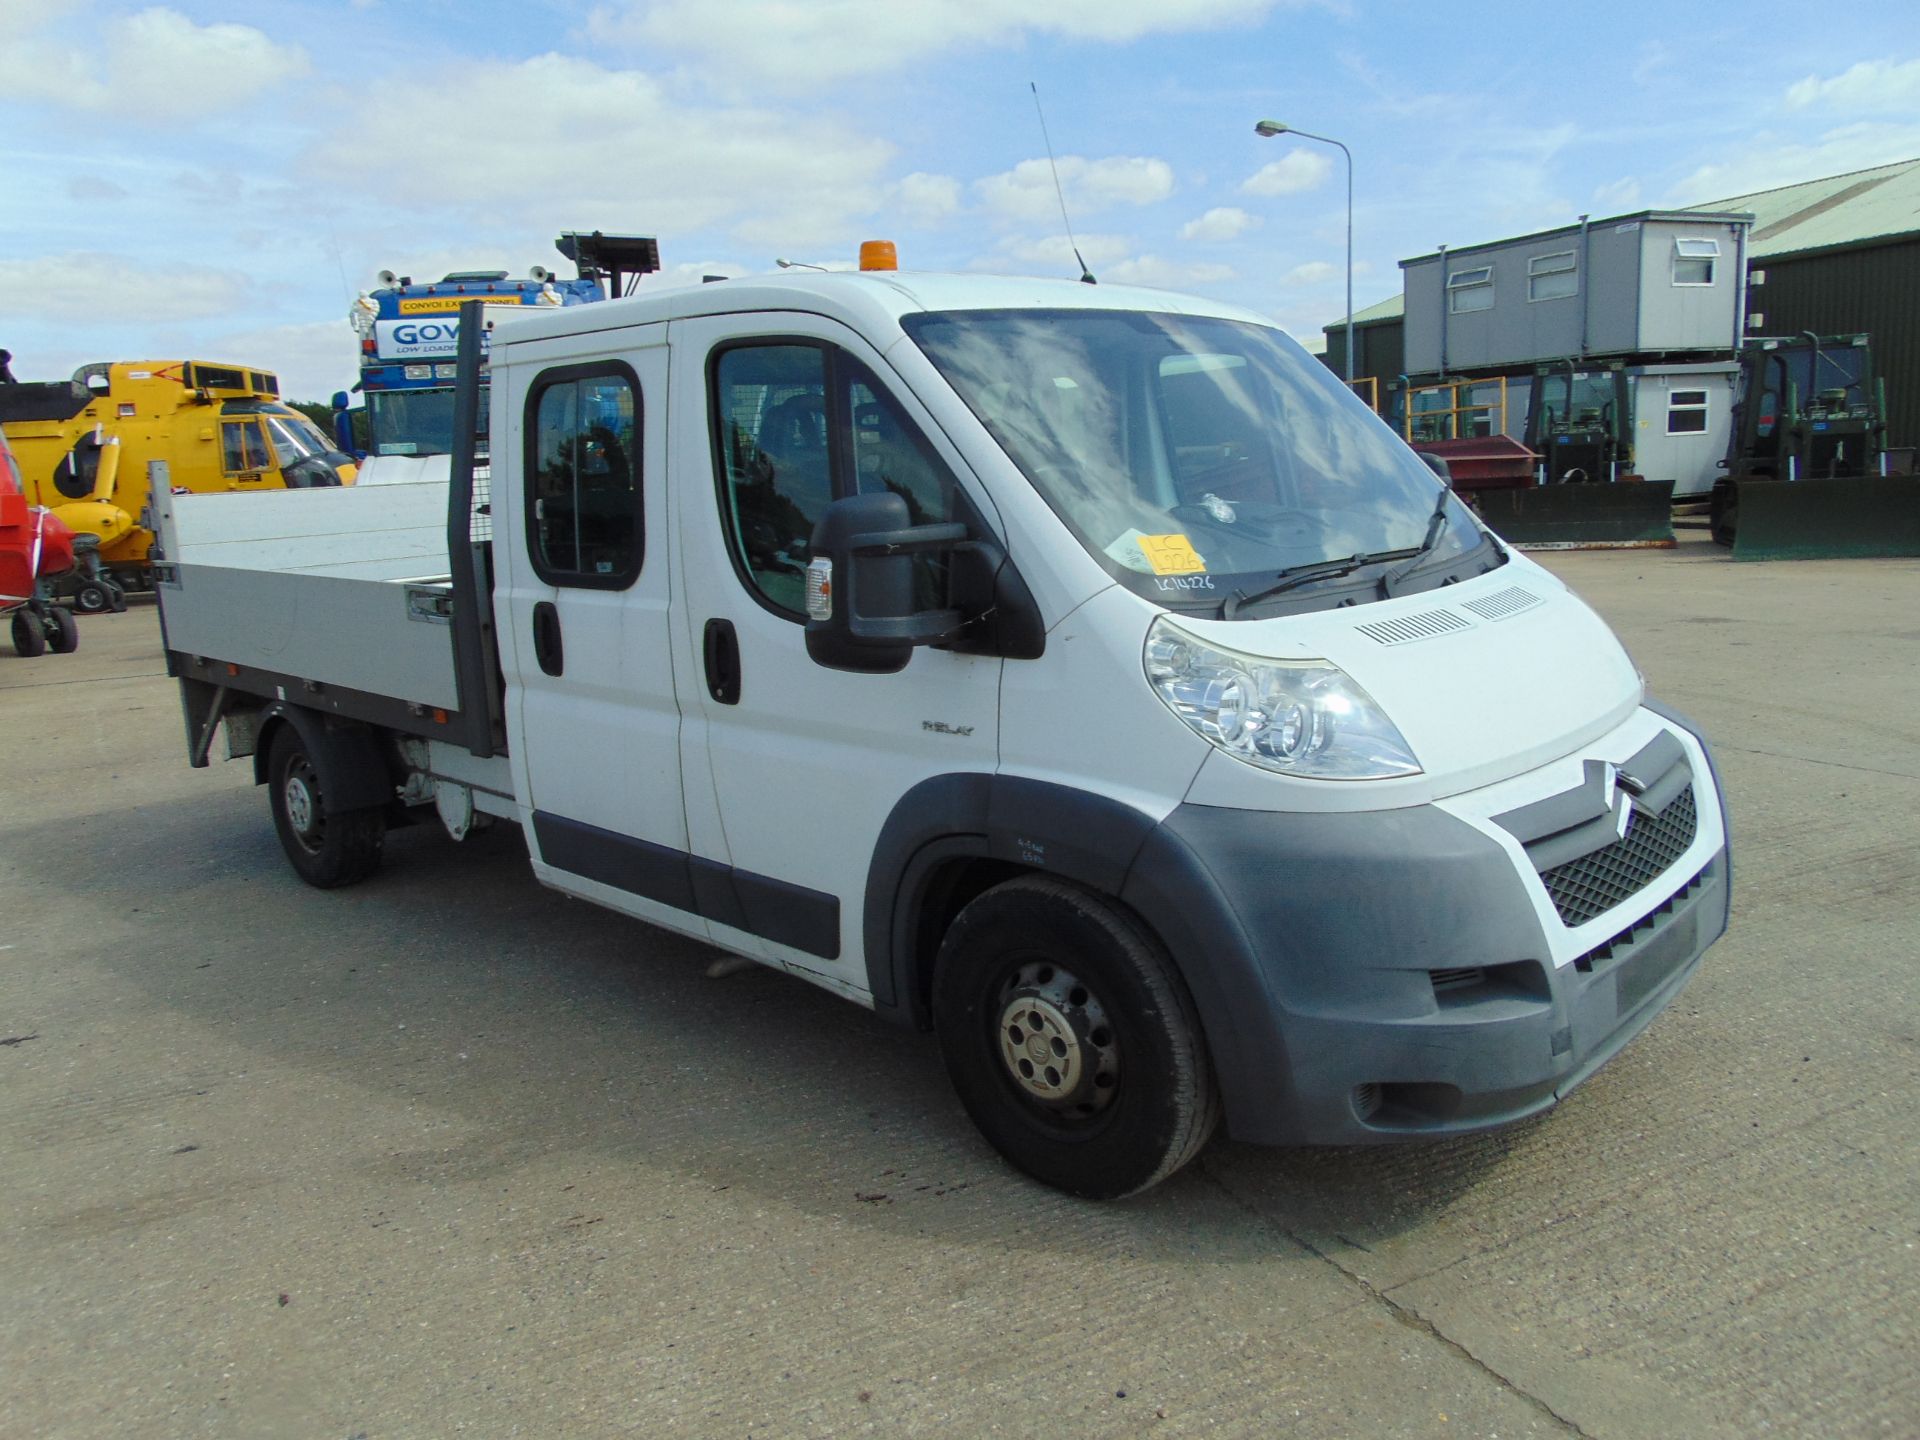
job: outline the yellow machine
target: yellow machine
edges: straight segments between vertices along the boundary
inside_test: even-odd
[[[152,535],[140,521],[148,501],[149,461],[166,461],[171,487],[199,492],[350,485],[357,468],[306,416],[280,401],[277,376],[247,367],[198,361],[144,361],[84,365],[69,382],[0,384],[0,423],[18,459],[29,502],[48,506],[78,534],[98,537],[100,560],[118,587],[143,584]]]

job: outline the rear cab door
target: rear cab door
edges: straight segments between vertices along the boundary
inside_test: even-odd
[[[670,625],[673,553],[668,485],[666,326],[659,324],[518,345],[492,375],[492,470],[496,615],[514,785],[536,873],[545,883],[686,934],[706,935],[691,891]]]

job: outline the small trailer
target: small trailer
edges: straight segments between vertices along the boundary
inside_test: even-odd
[[[450,479],[249,497],[157,495],[161,616],[196,766],[216,745],[252,765],[293,868],[323,888],[370,876],[392,823],[435,820],[456,838],[489,821],[518,823],[542,883],[785,971],[938,1038],[953,1084],[981,1131],[1013,1164],[1053,1186],[1102,1199],[1141,1191],[1181,1167],[1216,1128],[1264,1144],[1396,1142],[1476,1131],[1544,1111],[1617,1052],[1681,990],[1727,922],[1730,878],[1723,793],[1697,728],[1656,704],[1606,625],[1560,582],[1490,534],[1383,422],[1284,334],[1256,315],[1159,291],[884,270],[740,279],[541,313],[467,313]],[[489,472],[475,476],[480,325],[492,327]]]

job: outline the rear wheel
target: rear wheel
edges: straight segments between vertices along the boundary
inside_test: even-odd
[[[373,874],[381,864],[386,823],[383,809],[335,809],[330,800],[342,777],[328,773],[293,726],[285,723],[274,736],[269,754],[268,777],[269,798],[276,829],[290,863],[305,881],[319,888],[335,888],[355,883]]]
[[[48,647],[48,638],[39,616],[29,609],[21,608],[14,612],[11,622],[11,641],[18,655],[24,658],[36,658],[44,654]]]
[[[72,653],[77,649],[79,641],[79,627],[72,611],[62,606],[55,606],[49,610],[48,637],[53,652],[63,654]]]
[[[940,951],[934,981],[934,1021],[952,1081],[971,1117],[989,1141],[1015,1166],[1049,1185],[1089,1198],[1112,1199],[1139,1192],[1169,1176],[1197,1154],[1218,1123],[1219,1105],[1197,1015],[1173,964],[1133,917],[1098,896],[1045,877],[1023,877],[992,889],[971,902],[953,922]]]

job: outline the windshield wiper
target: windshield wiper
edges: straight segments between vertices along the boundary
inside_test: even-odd
[[[1381,575],[1379,583],[1383,596],[1389,599],[1394,598],[1396,585],[1419,566],[1424,557],[1433,551],[1445,526],[1449,523],[1447,505],[1452,493],[1450,487],[1443,484],[1421,545],[1414,551],[1407,563]]]
[[[1278,572],[1274,583],[1252,594],[1239,590],[1222,603],[1221,617],[1226,620],[1233,620],[1240,610],[1317,580],[1336,578],[1349,574],[1369,564],[1409,557],[1417,553],[1412,550],[1403,549],[1375,554],[1359,553],[1343,558],[1306,563],[1285,568]]]

